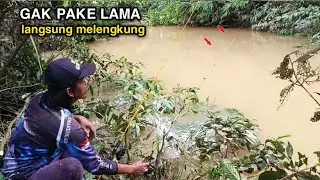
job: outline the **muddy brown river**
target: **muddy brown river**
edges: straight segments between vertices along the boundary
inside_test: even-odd
[[[214,28],[187,28],[183,33],[179,41],[175,40],[183,27],[147,27],[147,35],[143,38],[132,36],[120,36],[109,41],[101,40],[90,44],[90,48],[101,53],[110,53],[116,57],[126,56],[131,61],[141,61],[145,65],[143,71],[149,76],[158,76],[168,89],[179,85],[184,86],[197,86],[201,88],[199,95],[204,100],[208,95],[215,104],[223,107],[234,108],[245,114],[248,118],[255,119],[261,130],[260,139],[264,139],[289,134],[292,136],[287,139],[292,142],[294,148],[311,156],[313,151],[320,150],[320,122],[314,123],[309,120],[318,105],[301,89],[297,87],[291,94],[284,106],[278,110],[280,92],[288,83],[276,78],[271,73],[280,63],[285,55],[293,51],[296,46],[307,42],[307,40],[295,37],[289,37],[277,36],[273,34],[239,29],[227,29],[223,33]],[[320,85],[309,87],[310,91],[320,91]],[[209,47],[204,40],[205,36],[213,44]],[[312,59],[320,61],[320,55]]]

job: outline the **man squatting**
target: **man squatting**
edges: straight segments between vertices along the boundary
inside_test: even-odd
[[[17,123],[15,130],[10,139],[8,145],[3,161],[4,165],[1,170],[7,179],[16,180],[82,180],[84,173],[84,169],[94,175],[109,175],[122,174],[141,175],[148,171],[149,163],[137,162],[133,164],[121,164],[111,160],[104,159],[98,155],[93,145],[90,144],[89,138],[95,137],[95,130],[91,122],[82,116],[72,114],[72,105],[76,100],[86,98],[88,90],[88,85],[89,77],[95,73],[96,67],[94,63],[89,63],[80,65],[69,58],[60,58],[49,63],[46,69],[45,76],[45,81],[48,86],[48,90],[33,97]]]

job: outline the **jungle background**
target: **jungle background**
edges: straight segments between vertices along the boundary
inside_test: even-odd
[[[186,24],[193,27],[204,26],[214,27],[220,25],[226,28],[244,28],[256,31],[264,31],[287,36],[302,36],[309,39],[310,43],[302,45],[310,47],[308,51],[296,51],[287,54],[275,69],[274,76],[290,83],[279,93],[281,105],[295,86],[301,88],[310,96],[310,101],[314,101],[320,106],[317,100],[317,93],[310,92],[306,89],[310,84],[319,82],[319,68],[311,66],[309,59],[317,54],[320,49],[320,1],[293,1],[289,2],[240,0],[226,1],[189,1],[171,0],[167,1],[143,0],[106,1],[100,0],[87,2],[65,1],[3,1],[0,5],[0,20],[1,24],[0,39],[0,117],[1,151],[2,155],[15,124],[29,100],[35,94],[45,90],[43,72],[48,62],[59,56],[69,56],[81,62],[95,62],[99,69],[94,77],[94,82],[90,87],[90,98],[77,103],[75,107],[78,113],[94,120],[97,127],[98,137],[92,142],[100,153],[104,156],[124,163],[128,163],[143,159],[153,162],[149,172],[142,177],[118,176],[109,177],[86,174],[86,179],[249,179],[320,179],[318,171],[319,164],[308,164],[308,158],[301,152],[294,152],[292,145],[285,139],[287,135],[260,142],[257,137],[257,125],[238,110],[232,108],[216,109],[213,103],[197,96],[198,87],[177,87],[171,90],[164,89],[162,82],[153,77],[146,77],[140,69],[142,64],[133,63],[127,58],[114,59],[110,54],[97,54],[89,50],[87,43],[103,38],[112,39],[108,37],[96,36],[79,36],[75,37],[55,36],[40,37],[34,36],[20,36],[18,27],[23,23],[37,25],[44,23],[54,25],[88,25],[93,24],[106,25],[120,22],[106,21],[22,21],[18,15],[20,7],[56,7],[60,6],[131,7],[139,7],[143,18],[141,22],[149,26],[182,26]],[[176,121],[187,114],[196,114],[203,117],[203,121],[193,126],[176,125]],[[316,111],[311,119],[316,125],[320,118],[320,111]],[[51,56],[46,55],[47,51],[56,51]],[[320,152],[314,152],[315,156],[320,159]],[[147,143],[151,148],[145,148]]]

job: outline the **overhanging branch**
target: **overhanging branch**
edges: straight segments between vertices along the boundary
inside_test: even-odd
[[[292,63],[296,62],[300,62],[304,63],[309,59],[318,53],[319,50],[320,52],[320,46],[317,47],[309,51],[298,58]]]

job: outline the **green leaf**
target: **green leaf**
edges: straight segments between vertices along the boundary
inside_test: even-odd
[[[89,90],[91,95],[94,96],[94,93],[92,85],[89,85]]]
[[[271,144],[275,147],[278,152],[284,153],[285,152],[285,148],[283,147],[281,142],[277,141],[271,141]]]
[[[304,155],[299,152],[298,153],[298,158],[301,159],[304,157],[306,156]],[[320,153],[320,152],[319,151],[319,153]]]
[[[292,160],[290,160],[290,163],[291,167],[294,167],[294,164]]]
[[[304,162],[305,165],[308,165],[308,158],[306,158],[308,157],[304,158],[303,162]]]
[[[263,173],[259,175],[259,179],[257,180],[275,180],[280,179],[284,176],[283,175],[281,172],[277,171],[267,171],[263,172]]]
[[[299,162],[295,162],[295,166],[300,167],[304,164],[303,163],[300,159]]]
[[[193,109],[191,109],[192,113],[197,114],[198,114],[198,111],[197,111]]]
[[[107,118],[107,122],[110,122],[114,113],[113,112],[115,111],[111,111],[108,116]]]
[[[226,178],[230,180],[241,180],[240,176],[238,172],[235,167],[231,164],[222,163],[221,166],[221,167],[223,170]]]
[[[317,175],[310,174],[312,173],[310,172],[302,171],[304,172],[301,172],[297,174],[299,178],[299,179],[304,180],[320,180],[320,177]]]
[[[288,157],[292,157],[293,153],[293,148],[290,142],[288,142],[288,144],[286,148],[286,152],[288,156]]]
[[[291,135],[283,135],[285,136],[281,136],[276,139],[278,140],[283,139],[284,138],[291,137]]]
[[[134,94],[133,96],[136,100],[141,101],[143,100],[143,96],[139,94]]]
[[[64,0],[63,2],[63,6],[66,7],[69,5],[69,0]]]
[[[284,161],[283,164],[286,169],[289,169],[291,167],[290,163],[289,163],[286,161]]]
[[[316,154],[318,158],[318,162],[320,163],[320,151],[315,151],[314,154]]]
[[[312,172],[316,173],[317,172],[317,168],[315,167],[313,167],[309,170]]]
[[[138,81],[134,81],[135,84],[137,85],[138,89],[136,90],[140,91],[144,89],[143,85],[139,82]]]

